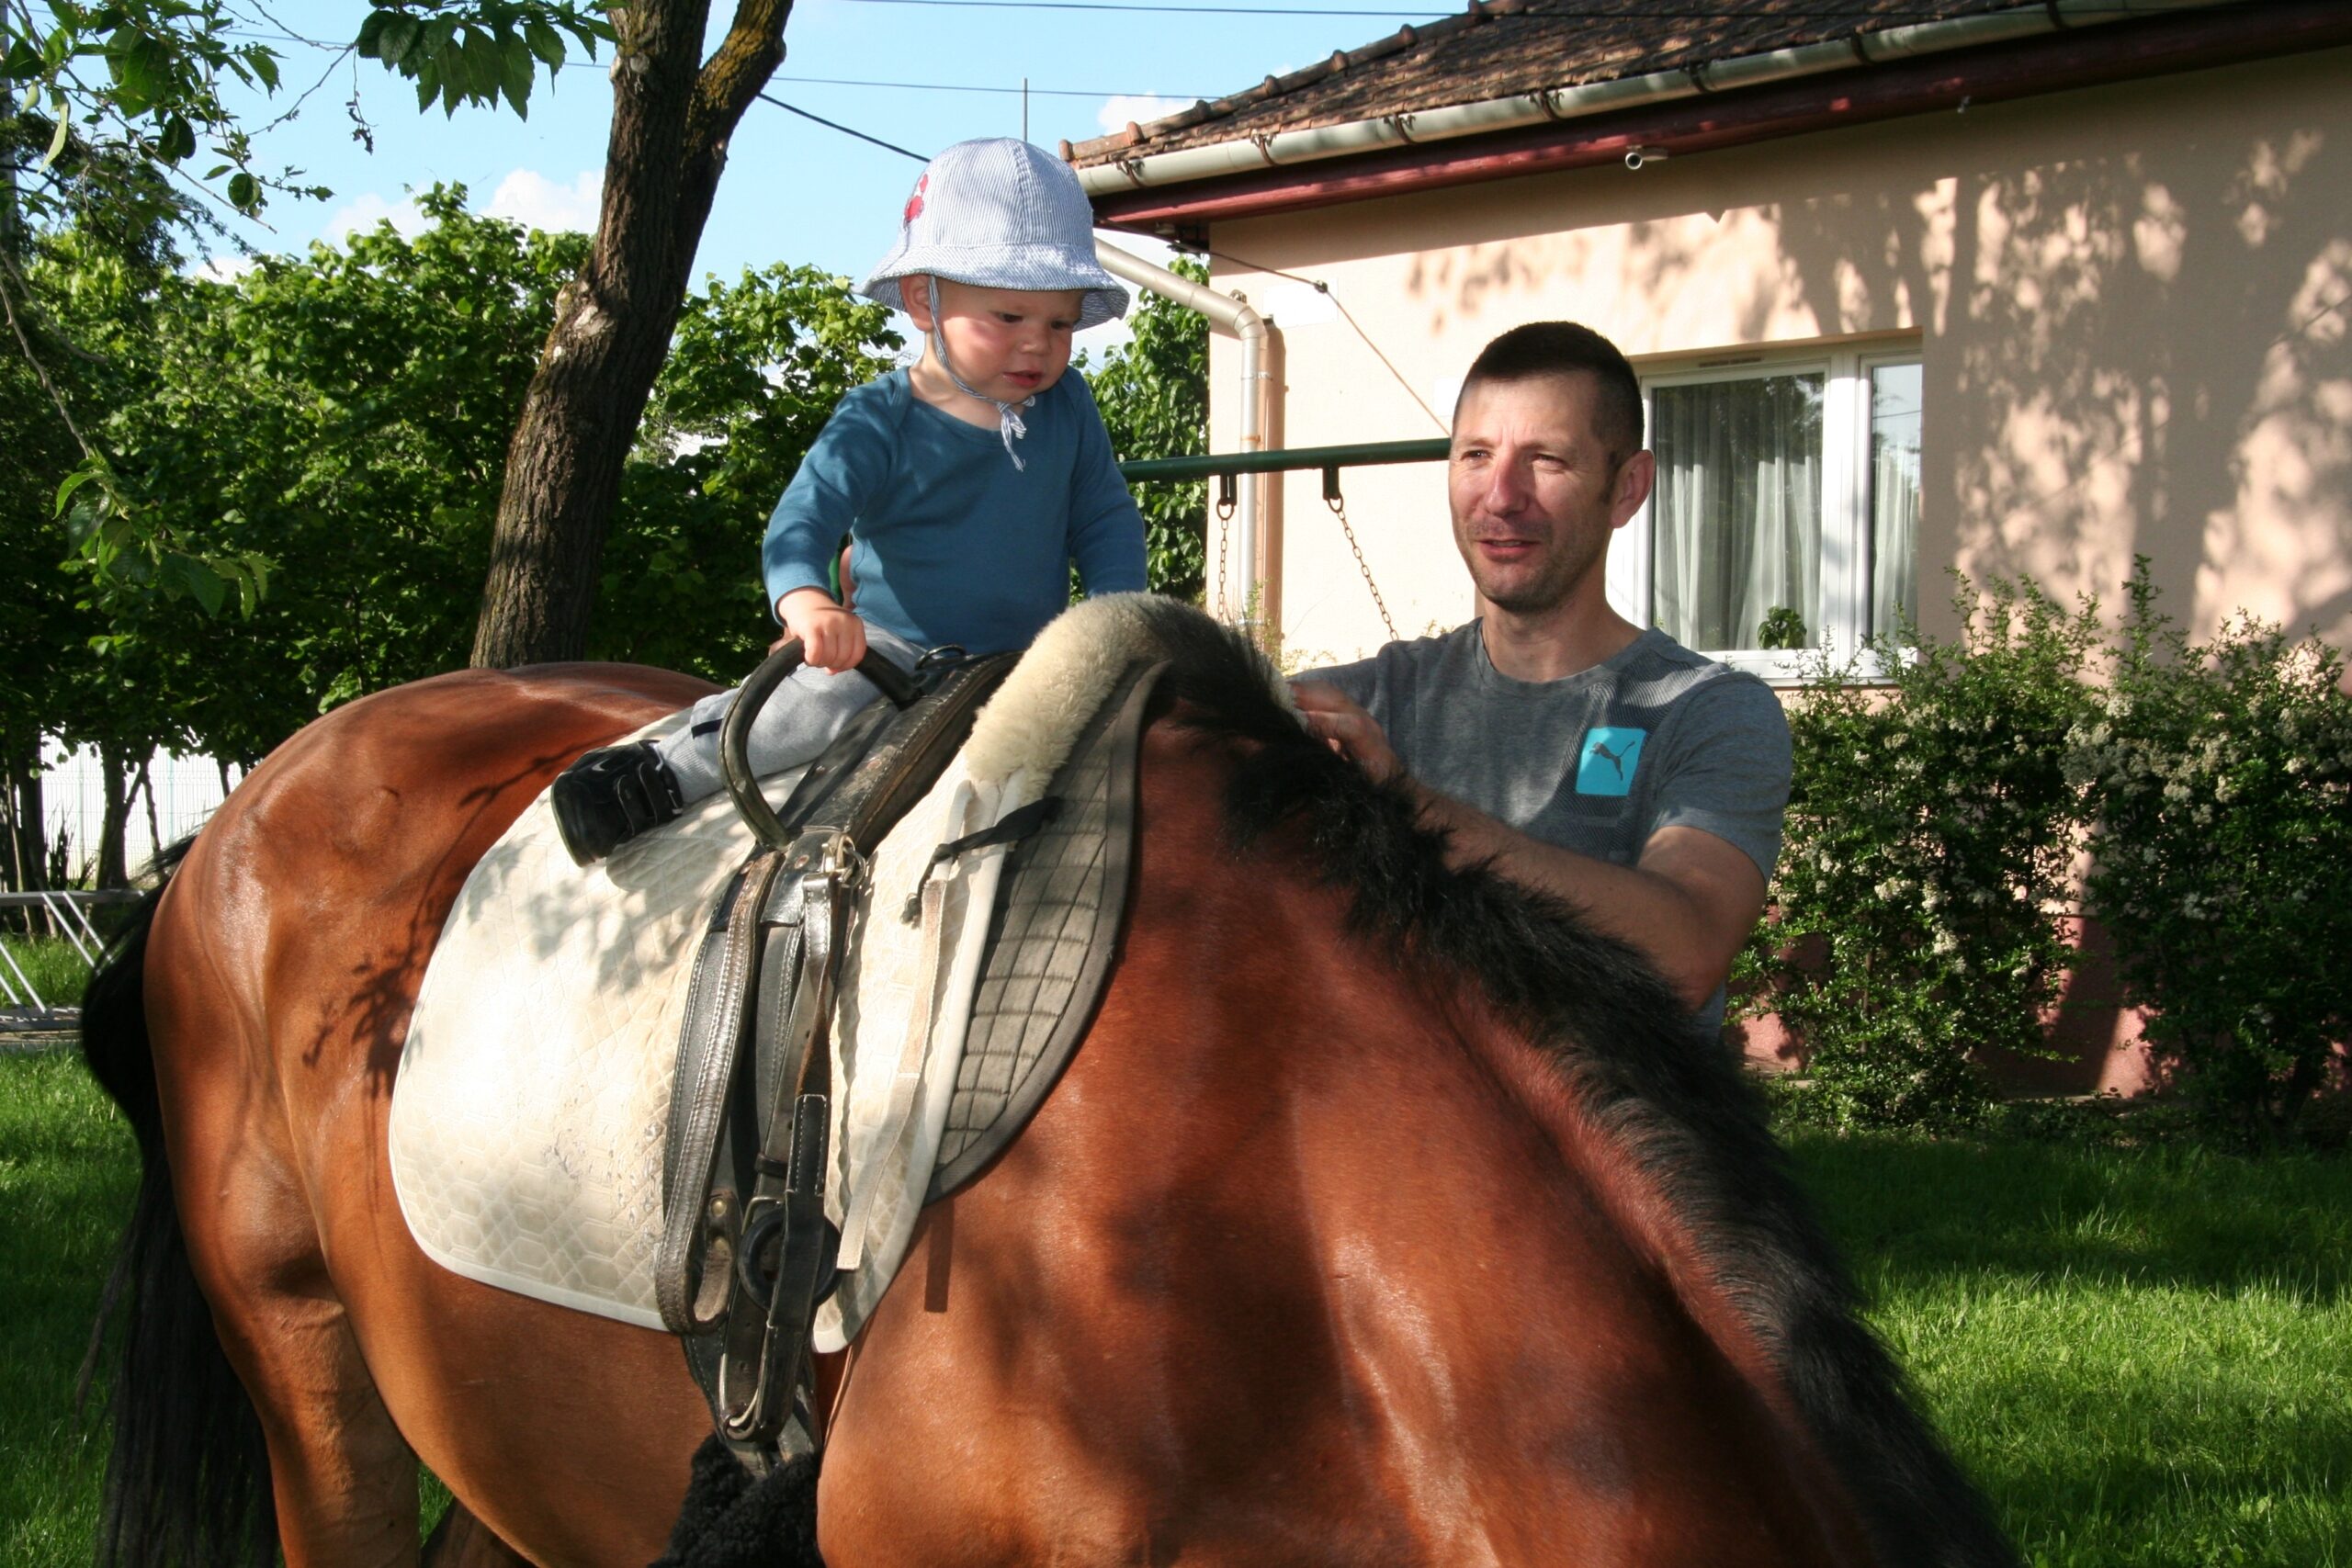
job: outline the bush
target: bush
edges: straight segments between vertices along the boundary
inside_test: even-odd
[[[1791,711],[1795,780],[1773,905],[1742,962],[1751,1012],[1777,1011],[1803,1051],[1813,1084],[1796,1113],[1835,1125],[1960,1126],[1980,1118],[1991,1093],[1971,1055],[1987,1048],[2047,1055],[2041,1022],[2070,957],[2064,922],[2079,838],[2074,793],[2062,770],[2066,738],[2086,706],[2082,672],[2098,635],[2092,604],[2069,615],[2037,591],[1996,584],[1981,604],[1963,581],[1956,603],[1964,621],[1960,641],[1939,646],[1905,632],[1911,649],[1875,644],[1841,667],[1824,657],[1808,674],[1816,683]],[[1858,683],[1874,668],[1890,671],[1891,688]]]
[[[2132,578],[2126,634],[2105,699],[2074,728],[2067,766],[2098,827],[2098,854],[2086,886],[2086,908],[2114,934],[2128,1001],[2147,1010],[2149,1042],[2202,1121],[2243,1138],[2273,1139],[2290,1131],[2328,1077],[2335,1045],[2352,1032],[2352,699],[2344,692],[2341,657],[2315,641],[2290,643],[2280,629],[2242,615],[2210,644],[2192,646],[2159,614],[2143,558]]]
[[[1132,341],[1111,351],[1098,367],[1080,360],[1120,460],[1184,457],[1207,452],[1208,326],[1200,313],[1157,295],[1143,295],[1128,319]],[[1161,482],[1133,486],[1146,526],[1149,590],[1198,604],[1204,591],[1206,481]],[[1197,284],[1208,282],[1206,265],[1190,258],[1176,258],[1170,269]]]

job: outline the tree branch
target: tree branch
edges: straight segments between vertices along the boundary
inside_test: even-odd
[[[24,322],[18,314],[15,294],[27,287],[12,258],[0,254],[0,313],[4,313],[20,353],[86,461],[104,471],[107,466],[104,458],[81,432],[60,389],[56,385],[33,345]]]
[[[698,74],[689,128],[690,145],[706,146],[715,130],[718,141],[726,138],[784,58],[782,36],[790,14],[792,0],[740,0],[728,32]]]

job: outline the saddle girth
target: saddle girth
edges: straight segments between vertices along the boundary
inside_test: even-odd
[[[823,1213],[831,1095],[830,1035],[840,949],[867,879],[867,856],[948,765],[982,705],[1015,662],[1010,654],[949,666],[917,704],[901,711],[881,703],[865,711],[810,770],[776,816],[793,835],[788,848],[763,847],[741,869],[718,902],[693,966],[665,1147],[662,1232],[655,1266],[656,1303],[665,1325],[681,1337],[722,1439],[755,1473],[812,1448],[806,1353],[813,1314],[830,1285],[837,1237]]]

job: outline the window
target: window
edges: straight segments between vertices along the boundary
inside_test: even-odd
[[[1659,469],[1650,503],[1612,540],[1608,568],[1611,602],[1630,619],[1661,627],[1687,646],[1769,677],[1794,678],[1806,650],[1829,646],[1840,659],[1871,635],[1893,636],[1916,603],[1916,545],[1920,500],[1921,366],[1916,352],[1847,352],[1713,367],[1645,379],[1649,442]]]

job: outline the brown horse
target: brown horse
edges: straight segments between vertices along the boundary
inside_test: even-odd
[[[1982,1504],[1915,1413],[1787,1176],[1733,1062],[1686,1029],[1668,991],[1630,953],[1484,870],[1451,868],[1406,801],[1313,745],[1267,695],[1261,669],[1207,623],[1170,629],[1177,663],[1144,751],[1140,864],[1121,958],[1089,1037],[1032,1125],[975,1185],[927,1212],[902,1274],[847,1356],[829,1361],[816,1528],[827,1563],[1958,1564],[2015,1561]],[[688,680],[628,667],[450,675],[356,702],[306,728],[257,770],[198,837],[90,994],[85,1051],[139,1131],[146,1174],[116,1285],[130,1321],[116,1381],[105,1561],[266,1562],[273,1539],[294,1567],[415,1562],[420,1459],[458,1500],[426,1555],[438,1563],[641,1564],[661,1552],[707,1419],[676,1346],[662,1336],[506,1293],[439,1269],[413,1243],[393,1199],[385,1144],[393,1072],[425,960],[469,867],[566,760],[695,696]]]

